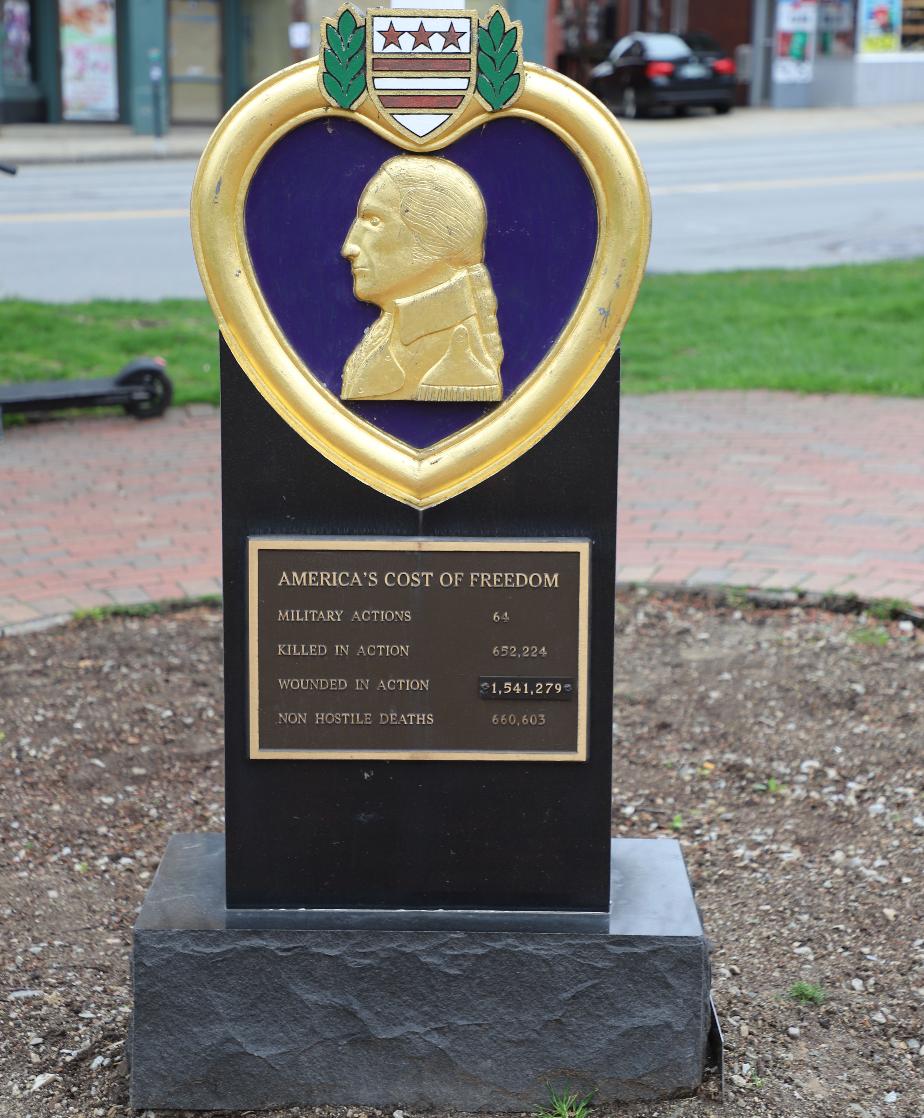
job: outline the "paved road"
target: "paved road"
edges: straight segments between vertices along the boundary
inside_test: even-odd
[[[797,267],[924,256],[924,113],[916,119],[911,113],[888,124],[864,117],[862,128],[845,127],[842,115],[832,116],[816,130],[771,131],[756,127],[750,134],[732,118],[703,118],[686,121],[651,120],[631,125],[631,131],[649,179],[653,201],[654,230],[650,269],[663,272],[688,272],[759,267]]]
[[[797,396],[785,393],[701,393],[627,398],[624,402],[617,576],[624,581],[700,584],[716,583],[854,593],[862,598],[897,597],[924,604],[924,400]],[[218,414],[200,405],[143,424],[123,417],[50,423],[11,429],[0,445],[0,629],[102,605],[184,597],[219,592],[218,469]]]
[[[194,160],[154,161],[22,166],[17,177],[0,179],[0,295],[54,301],[72,301],[97,297],[122,298],[203,297],[192,253],[187,218],[190,188],[196,165]]]
[[[656,271],[687,271],[770,266],[788,267],[924,255],[924,105],[885,110],[787,113],[742,112],[729,116],[635,122],[629,127],[648,172],[654,201],[655,227],[651,266]],[[0,295],[67,301],[97,296],[150,298],[201,295],[190,246],[185,212],[195,164],[192,160],[24,166],[17,178],[0,180]]]

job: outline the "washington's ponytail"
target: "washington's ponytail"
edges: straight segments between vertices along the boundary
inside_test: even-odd
[[[483,263],[469,266],[467,270],[473,295],[481,336],[495,370],[499,369],[504,355],[497,319],[497,300],[487,268]]]

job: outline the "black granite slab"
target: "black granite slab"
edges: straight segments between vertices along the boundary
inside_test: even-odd
[[[540,442],[493,477],[435,508],[419,511],[382,495],[327,461],[282,420],[261,397],[222,342],[222,502],[224,595],[227,882],[229,904],[241,907],[524,910],[605,912],[608,908],[612,751],[612,697],[617,465],[619,420],[619,353],[581,401]],[[249,759],[246,611],[248,537],[262,535],[511,539],[579,538],[591,540],[588,743],[587,762],[256,760]],[[433,671],[453,671],[451,633],[444,658]]]
[[[512,914],[421,912],[301,912],[302,927],[292,926],[293,912],[225,909],[223,898],[224,843],[221,835],[180,835],[173,838],[136,923],[133,956],[134,1000],[131,1101],[134,1108],[229,1109],[334,1104],[472,1110],[526,1110],[547,1099],[548,1085],[595,1092],[598,1102],[662,1098],[694,1091],[702,1078],[710,1023],[708,950],[678,843],[666,840],[614,840],[611,849],[612,908],[603,930],[551,923],[563,914],[521,913],[521,924],[503,924]]]

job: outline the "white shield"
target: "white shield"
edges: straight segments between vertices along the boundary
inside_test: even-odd
[[[367,10],[367,90],[378,110],[392,118],[404,131],[419,139],[430,137],[463,111],[473,94],[476,77],[477,13],[471,10],[446,10],[438,14],[387,8]]]

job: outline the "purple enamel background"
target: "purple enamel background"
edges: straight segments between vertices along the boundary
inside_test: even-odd
[[[291,131],[270,149],[253,178],[246,201],[245,220],[248,246],[262,294],[292,347],[323,384],[338,396],[343,364],[380,311],[354,298],[349,264],[338,254],[364,187],[384,161],[401,151],[360,124],[338,118],[307,123]],[[499,328],[505,354],[501,369],[505,397],[537,367],[573,312],[591,266],[597,234],[596,213],[591,185],[576,157],[550,131],[530,121],[507,118],[475,130],[440,153],[471,173],[484,193],[488,216],[485,259],[497,295]],[[481,417],[498,405],[383,402],[347,405],[361,417],[416,448],[428,446]]]

